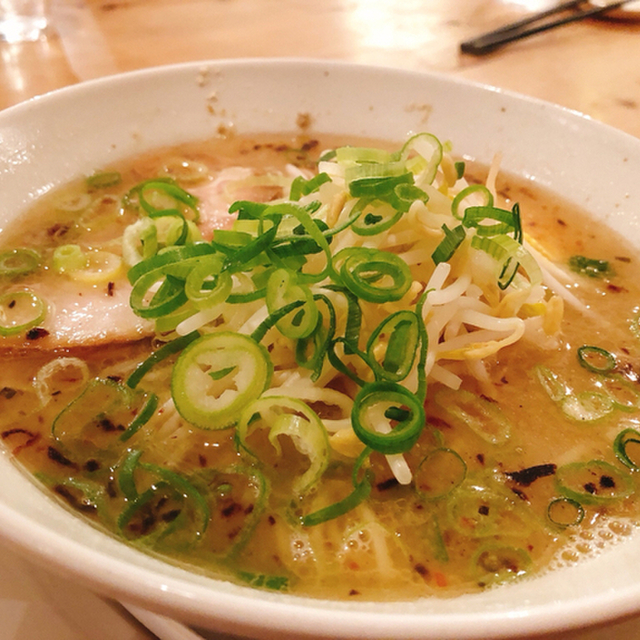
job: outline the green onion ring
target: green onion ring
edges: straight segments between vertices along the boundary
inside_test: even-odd
[[[453,216],[462,221],[464,217],[464,211],[461,215],[459,211],[460,207],[465,199],[473,194],[480,194],[484,200],[484,207],[493,207],[493,195],[486,186],[479,184],[474,184],[462,189],[454,198],[452,202],[451,209]]]
[[[632,492],[633,488],[632,480],[628,473],[605,461],[599,460],[592,460],[588,462],[577,462],[564,465],[558,468],[555,476],[557,489],[565,497],[576,501],[584,505],[603,505],[624,499]]]
[[[447,496],[463,482],[467,474],[467,465],[457,452],[449,448],[442,447],[430,451],[420,463],[414,475],[415,489],[419,496],[426,500],[435,500]]]
[[[45,319],[47,308],[45,303],[40,297],[29,291],[19,291],[6,293],[0,296],[0,335],[5,337],[17,335],[39,324]]]
[[[34,250],[22,248],[0,251],[0,277],[4,277],[11,278],[28,274],[33,272],[40,266],[41,258],[40,254]]]
[[[156,214],[163,210],[155,207],[147,200],[144,194],[146,190],[154,190],[163,192],[176,201],[187,205],[194,213],[194,222],[198,221],[199,217],[198,202],[198,198],[189,193],[171,181],[165,181],[156,179],[152,179],[144,182],[133,189],[137,192],[140,206],[147,214]]]
[[[181,351],[200,336],[199,332],[195,331],[165,344],[154,352],[141,363],[136,368],[129,376],[125,383],[129,387],[134,389],[150,369],[158,363],[170,356]]]
[[[614,370],[617,364],[615,356],[610,352],[600,347],[588,345],[584,345],[578,348],[577,353],[578,359],[581,366],[589,371],[594,373],[607,374]],[[589,361],[592,356],[599,360],[604,360],[601,367]]]
[[[583,507],[578,501],[564,497],[554,499],[550,502],[547,508],[547,518],[552,524],[558,527],[565,528],[578,525],[583,521],[585,515],[585,511]],[[565,511],[567,507],[575,512],[575,517],[570,521],[566,522],[559,519],[557,515],[555,515],[555,511],[560,510]]]
[[[184,419],[199,428],[217,430],[226,428],[236,423],[245,406],[259,397],[268,386],[274,368],[266,349],[249,336],[229,331],[224,331],[204,335],[190,343],[180,355],[175,365],[171,382],[172,397],[177,410]]]
[[[165,249],[161,252],[143,260],[132,266],[127,273],[127,278],[132,285],[141,277],[152,271],[163,269],[168,269],[172,265],[182,264],[186,260],[216,253],[216,249],[209,243],[203,242],[197,242],[192,244],[173,246]]]
[[[138,279],[133,286],[130,296],[130,305],[133,311],[140,317],[149,319],[165,316],[175,311],[188,301],[184,288],[184,282],[167,274],[165,269],[159,268],[146,274]],[[148,297],[150,291],[157,283],[162,283],[147,303],[144,298]]]
[[[632,460],[627,451],[628,444],[640,445],[640,432],[632,428],[628,428],[621,431],[614,440],[613,449],[616,456],[624,465],[634,471],[640,471],[640,465]]]
[[[393,382],[381,381],[366,384],[359,392],[354,400],[351,417],[354,432],[363,443],[372,449],[384,454],[393,454],[402,453],[413,447],[420,435],[425,424],[425,413],[423,405],[415,395],[405,388]],[[409,414],[406,420],[401,421],[387,433],[379,432],[367,425],[366,413],[378,403],[390,404],[407,409]]]
[[[151,393],[146,396],[146,400],[140,410],[126,429],[120,436],[120,440],[124,442],[131,438],[140,428],[146,424],[156,411],[158,403],[158,398],[155,394]]]
[[[371,449],[366,448],[360,455],[353,467],[352,478],[354,489],[351,493],[341,500],[335,503],[311,513],[301,518],[301,525],[307,527],[317,525],[336,518],[347,513],[352,510],[365,500],[370,494],[374,477],[373,472],[369,469],[365,470],[362,480],[358,480],[358,475],[361,468],[371,453]]]
[[[398,382],[404,379],[410,372],[418,352],[419,332],[417,315],[412,311],[402,310],[387,316],[372,333],[367,344],[367,353],[370,364],[377,379]],[[382,362],[379,362],[375,355],[381,336],[384,336],[387,341]]]
[[[412,283],[412,274],[407,264],[397,255],[389,252],[365,248],[351,248],[337,253],[336,259],[346,256],[338,274],[346,287],[358,297],[369,302],[381,303],[400,300],[408,291]],[[390,285],[386,279],[391,279]]]

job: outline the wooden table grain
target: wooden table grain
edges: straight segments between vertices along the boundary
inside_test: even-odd
[[[88,79],[150,66],[205,59],[261,57],[323,58],[438,72],[483,83],[558,103],[640,137],[640,21],[584,20],[509,45],[489,55],[477,57],[460,53],[460,41],[552,5],[552,0],[316,0],[49,0],[50,25],[45,36],[36,42],[20,44],[0,43],[0,109],[43,93]]]

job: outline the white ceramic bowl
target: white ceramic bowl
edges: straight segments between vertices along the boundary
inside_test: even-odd
[[[78,85],[0,112],[0,226],[20,213],[45,191],[106,164],[154,147],[213,136],[220,125],[233,127],[239,133],[293,131],[299,114],[310,114],[313,131],[401,140],[411,131],[429,130],[442,138],[452,140],[458,153],[488,163],[496,152],[502,152],[504,169],[555,189],[640,245],[640,141],[567,110],[493,89],[431,75],[326,62],[281,60],[203,62],[149,70]],[[507,637],[600,622],[640,609],[640,540],[637,535],[585,563],[510,586],[454,599],[428,599],[414,603],[372,604],[317,601],[257,591],[194,575],[136,551],[93,529],[46,497],[15,468],[7,455],[0,457],[0,534],[31,558],[75,577],[99,592],[212,629],[263,638],[370,638],[457,639]]]

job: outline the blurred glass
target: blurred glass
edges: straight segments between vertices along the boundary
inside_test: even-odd
[[[13,42],[35,41],[41,36],[47,25],[47,18],[45,4],[45,0],[0,0],[0,41]]]

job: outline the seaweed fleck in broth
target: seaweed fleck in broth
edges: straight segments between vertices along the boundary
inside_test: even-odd
[[[640,394],[638,383],[638,338],[634,332],[638,295],[635,250],[566,201],[509,175],[498,179],[498,204],[506,209],[519,202],[525,232],[551,262],[565,266],[573,255],[596,258],[609,267],[597,278],[570,272],[575,284],[570,290],[585,306],[580,311],[566,303],[559,333],[532,323],[529,337],[476,361],[445,361],[450,374],[463,378],[461,390],[449,389],[442,379],[429,379],[425,408],[427,426],[404,457],[413,475],[409,484],[400,482],[382,453],[373,452],[367,462],[370,496],[343,514],[312,526],[301,526],[300,517],[341,501],[354,490],[353,471],[363,446],[356,440],[331,433],[329,461],[312,488],[296,496],[295,483],[309,466],[308,456],[287,435],[279,435],[279,453],[263,429],[253,432],[249,421],[246,441],[239,447],[235,428],[203,429],[190,424],[175,408],[170,389],[174,354],[150,370],[139,385],[146,395],[121,396],[123,382],[159,343],[144,323],[125,338],[78,337],[75,343],[56,344],[56,335],[20,335],[3,339],[3,367],[0,373],[0,436],[16,460],[60,501],[98,527],[145,550],[204,574],[264,588],[330,599],[402,600],[428,596],[451,597],[575,563],[629,536],[635,528],[639,510],[636,474],[615,455],[613,442],[622,431],[638,429]],[[227,166],[253,167],[262,176],[284,171],[287,163],[306,170],[314,167],[321,149],[334,148],[346,141],[327,137],[320,140],[240,137],[161,150],[116,167],[123,180],[116,185],[89,187],[82,180],[46,196],[18,224],[2,233],[2,247],[37,247],[46,269],[2,282],[3,293],[40,285],[45,292],[63,285],[98,290],[105,305],[124,286],[125,266],[104,281],[71,281],[51,267],[55,248],[72,244],[122,255],[120,235],[141,216],[122,199],[136,183],[160,176],[172,176],[187,190],[198,191]],[[290,181],[232,175],[225,198],[271,202],[287,197]],[[279,338],[268,340],[268,350],[277,361],[270,386],[281,391],[296,361]],[[580,365],[576,351],[586,344],[615,355],[615,368],[599,374]],[[133,416],[143,412],[150,393],[158,396],[151,418],[129,437],[121,438]],[[306,402],[326,424],[344,419],[344,411],[322,400]],[[358,388],[348,376],[337,374],[327,380],[325,387],[352,399]],[[91,435],[74,435],[74,425],[83,418],[92,423]],[[483,167],[467,166],[470,183],[486,179]],[[206,332],[225,331],[227,320],[212,316]],[[411,250],[412,239],[398,231],[397,253]],[[633,468],[636,431],[628,431],[626,449]],[[535,317],[540,308],[532,304],[518,307],[521,318]],[[302,419],[299,409],[284,413],[290,422]],[[123,405],[95,415],[94,406],[111,406]],[[588,469],[574,465],[596,460]],[[225,369],[212,377],[225,379]]]

